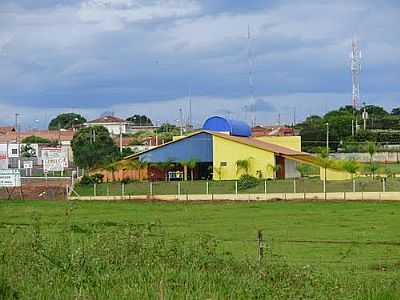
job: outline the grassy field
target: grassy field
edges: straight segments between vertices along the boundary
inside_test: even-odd
[[[230,203],[208,204],[179,203],[87,202],[0,201],[0,299],[8,297],[67,299],[85,298],[142,299],[244,299],[252,298],[287,299],[400,299],[400,205],[395,203]],[[258,266],[256,231],[262,229],[266,245],[264,262]],[[108,276],[110,282],[105,282],[103,276]]]
[[[317,178],[296,179],[296,192],[323,192],[323,182]],[[267,180],[267,193],[294,193],[294,180]],[[356,191],[373,192],[378,192],[383,190],[381,179],[361,178],[356,178]],[[231,194],[235,193],[235,181],[209,181],[209,194]],[[207,189],[206,185],[206,181],[188,181],[186,182],[180,182],[181,194],[206,194]],[[100,196],[113,195],[122,195],[122,183],[115,182],[113,183],[104,183],[96,185],[96,195]],[[150,182],[132,182],[124,185],[125,195],[146,195],[150,193]],[[169,195],[178,193],[178,182],[153,182],[153,195]],[[327,192],[351,192],[353,187],[351,180],[346,180],[342,181],[327,181]],[[94,196],[94,185],[77,185],[74,190],[81,196]],[[386,180],[386,191],[396,191],[400,192],[400,178],[391,178]],[[258,185],[252,188],[238,191],[240,193],[264,193],[265,185],[264,181],[260,180]]]

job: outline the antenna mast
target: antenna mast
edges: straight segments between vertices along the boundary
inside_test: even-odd
[[[359,44],[357,40],[353,39],[352,44],[351,64],[352,80],[352,101],[353,109],[357,109],[358,106],[359,108],[360,100],[360,84],[359,80],[361,69],[361,50],[359,46]]]
[[[253,73],[253,64],[251,46],[251,38],[250,25],[248,25],[248,62],[249,72],[248,76],[250,93],[251,97],[251,102],[253,102],[249,105],[250,109],[253,105],[253,109],[252,114],[253,112],[251,123],[252,121],[252,127],[254,127],[256,122],[256,110],[254,92]],[[250,111],[251,113],[251,108]]]
[[[352,98],[353,114],[353,118],[355,121],[355,125],[353,119],[352,131],[353,137],[358,128],[358,124],[357,120],[356,111],[360,104],[360,82],[361,62],[361,50],[358,41],[355,39],[353,39],[352,44],[351,62],[352,82]]]

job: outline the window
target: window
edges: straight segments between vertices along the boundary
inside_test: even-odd
[[[17,149],[13,149],[11,150],[13,155],[17,155]]]
[[[220,162],[220,167],[226,167],[227,166],[227,162]]]

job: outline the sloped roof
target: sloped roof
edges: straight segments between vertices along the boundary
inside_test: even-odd
[[[179,142],[183,139],[189,138],[193,136],[201,133],[205,133],[236,142],[267,151],[276,153],[276,154],[290,157],[291,156],[296,157],[302,160],[306,157],[311,161],[316,160],[313,156],[307,153],[303,152],[296,151],[285,147],[270,143],[262,141],[249,137],[245,137],[231,136],[226,134],[210,131],[202,130],[177,140],[169,142],[151,149],[126,157],[126,159],[138,157],[143,154],[156,149],[167,146],[173,143]]]
[[[73,138],[75,132],[71,130],[34,130],[32,131],[23,131],[18,133],[19,139],[20,141],[26,137],[35,136],[51,140],[56,140],[60,139],[62,141],[71,141]],[[12,132],[8,132],[5,134],[0,134],[0,143],[5,143],[15,141],[17,137],[17,133],[14,131]]]
[[[118,123],[125,122],[125,120],[114,116],[104,116],[99,118],[88,122],[89,123]]]

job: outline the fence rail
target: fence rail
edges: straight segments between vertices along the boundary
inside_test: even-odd
[[[123,183],[119,182],[113,183],[89,184],[85,185],[79,184],[74,187],[74,194],[83,197],[133,197],[135,196],[156,198],[160,196],[167,197],[175,197],[176,199],[187,198],[195,198],[197,199],[202,197],[206,200],[210,198],[217,199],[230,194],[229,198],[241,199],[248,197],[256,200],[263,197],[267,199],[273,198],[292,199],[310,199],[314,198],[319,199],[322,195],[323,199],[335,197],[343,200],[356,198],[367,199],[373,197],[376,199],[386,199],[388,195],[400,193],[400,178],[378,179],[369,179],[364,178],[353,181],[349,180],[345,181],[328,181],[325,187],[323,181],[315,179],[269,180],[262,180],[255,186],[242,190],[236,181],[197,181],[175,182],[139,182]]]

